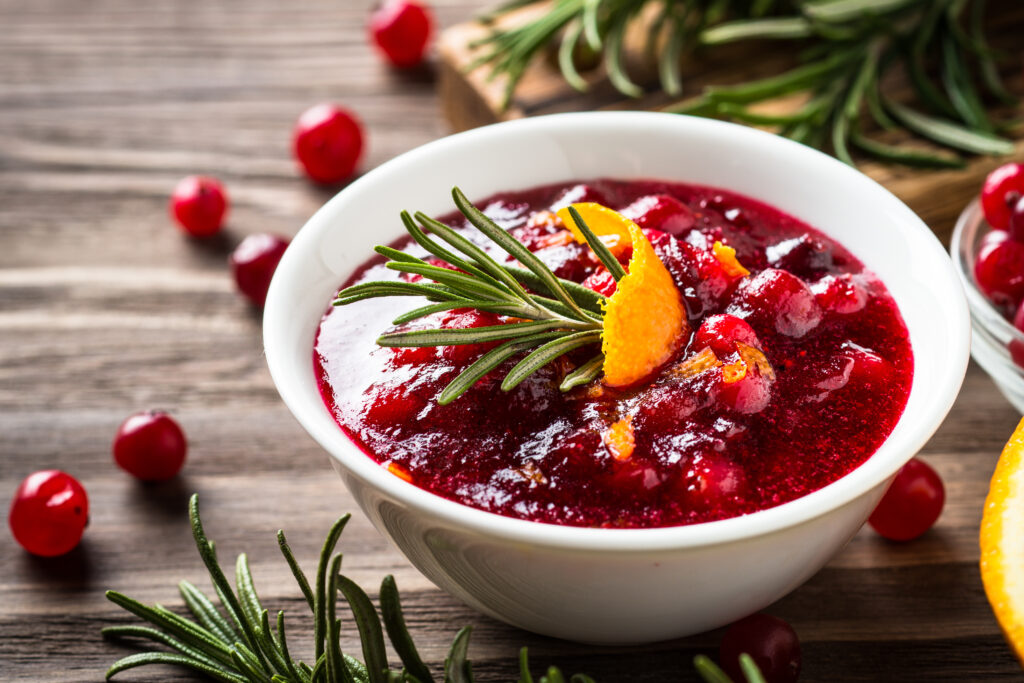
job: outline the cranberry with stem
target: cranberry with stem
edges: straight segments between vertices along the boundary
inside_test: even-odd
[[[254,234],[246,237],[230,255],[229,264],[238,290],[258,308],[264,305],[271,280],[278,264],[289,244],[287,240],[272,234]]]
[[[1024,164],[1016,163],[1010,163],[999,167],[989,173],[983,184],[980,195],[981,206],[986,220],[994,228],[1000,230],[1007,230],[1010,225],[1011,214],[1015,205],[1024,194]]]
[[[78,545],[88,522],[89,506],[86,491],[73,476],[58,470],[46,470],[33,473],[24,479],[16,491],[9,512],[9,526],[16,541],[28,552],[43,557],[53,557],[65,554]]]
[[[131,414],[119,427],[112,445],[113,458],[120,467],[142,481],[165,481],[177,475],[184,463],[187,451],[187,442],[184,434],[177,422],[164,412],[152,410]]]
[[[794,683],[798,678],[801,665],[801,654],[799,640],[794,630],[786,621],[764,613],[757,613],[740,620],[731,625],[723,637],[719,654],[721,667],[733,681],[745,681],[739,662],[740,655],[745,653],[751,657],[768,683]]]
[[[907,541],[919,537],[932,527],[939,517],[943,508],[945,497],[945,490],[941,479],[935,470],[924,461],[914,458],[902,467],[869,519],[870,524],[881,536],[894,541]]]
[[[408,0],[385,0],[371,15],[369,25],[371,39],[378,49],[392,65],[401,68],[407,68],[415,66],[423,60],[432,30],[432,19],[429,10],[421,3]]]
[[[310,108],[299,117],[293,132],[293,150],[296,158],[309,178],[318,183],[329,184],[341,182],[352,175],[361,157],[364,144],[362,126],[352,113],[333,104],[323,103]]]
[[[226,193],[221,183],[215,178],[203,176],[188,176],[177,183],[170,200],[170,212],[184,232],[193,237],[202,238],[209,237],[220,231],[229,206]]]

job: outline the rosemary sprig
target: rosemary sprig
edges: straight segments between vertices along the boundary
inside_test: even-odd
[[[554,0],[550,11],[525,22],[492,23],[490,33],[473,44],[483,52],[469,68],[488,68],[490,78],[506,78],[506,107],[528,64],[553,43],[559,43],[559,66],[567,82],[580,91],[588,87],[573,58],[581,46],[603,56],[608,79],[623,94],[634,98],[644,92],[627,74],[622,57],[622,39],[630,22],[651,21],[651,54],[657,54],[660,87],[670,95],[682,95],[681,63],[687,58],[698,61],[721,46],[746,41],[789,41],[802,53],[803,63],[783,72],[737,85],[714,86],[667,109],[673,112],[726,119],[773,128],[786,137],[827,151],[853,165],[852,147],[883,161],[921,167],[960,167],[964,163],[959,155],[893,146],[867,136],[865,131],[898,129],[948,151],[987,155],[1010,154],[1014,148],[991,117],[993,106],[1017,103],[1001,80],[996,61],[999,56],[989,45],[984,29],[985,0],[767,0],[741,3],[722,0]],[[800,94],[809,102],[793,115],[765,115],[756,105]],[[896,101],[888,90],[894,73],[905,73],[913,90],[913,103]],[[491,12],[486,19],[491,23],[526,3],[514,1]]]
[[[147,640],[165,647],[129,655],[115,662],[106,673],[107,679],[129,669],[152,664],[169,664],[187,668],[209,679],[226,683],[434,683],[435,677],[420,656],[405,623],[398,591],[393,576],[385,576],[379,591],[379,612],[365,591],[340,571],[342,555],[334,551],[350,515],[339,518],[329,531],[320,554],[314,591],[289,547],[283,531],[278,531],[278,545],[315,617],[314,633],[315,653],[312,666],[292,658],[287,643],[284,612],[277,612],[276,631],[271,628],[267,610],[262,607],[244,553],[237,560],[235,589],[231,587],[216,557],[213,542],[207,538],[200,517],[196,493],[189,500],[189,515],[194,539],[220,602],[220,608],[193,584],[183,581],[178,586],[193,619],[187,619],[159,605],[148,606],[113,590],[105,593],[110,600],[156,627],[118,626],[102,628],[104,638]],[[474,683],[468,652],[471,626],[458,631],[446,657],[441,678],[446,683]],[[344,653],[340,647],[340,621],[337,611],[339,593],[348,605],[358,630],[363,660]],[[730,679],[708,658],[700,654],[693,662],[704,683],[731,683]],[[747,683],[764,683],[764,679],[751,658],[745,654],[739,659]],[[519,683],[534,683],[525,646],[518,653]],[[538,678],[538,683],[564,683],[567,679],[554,665]],[[384,632],[401,662],[401,668],[391,668],[385,647]],[[595,683],[588,675],[575,674],[568,678],[569,683]]]
[[[520,320],[470,329],[431,328],[392,332],[378,337],[377,344],[386,347],[442,346],[502,342],[465,369],[441,392],[437,402],[446,406],[498,366],[520,354],[527,353],[507,374],[500,388],[507,392],[544,366],[571,351],[601,342],[604,296],[573,282],[558,277],[533,253],[471,203],[457,186],[452,192],[455,204],[471,225],[487,237],[491,244],[525,267],[505,265],[456,230],[424,214],[402,212],[401,217],[408,233],[426,252],[457,270],[440,267],[407,253],[380,245],[375,249],[389,260],[385,265],[390,270],[422,276],[434,282],[377,281],[358,284],[339,291],[333,304],[339,306],[374,297],[417,296],[433,302],[397,316],[392,323],[400,326],[438,312],[460,308],[472,308]],[[570,212],[598,258],[618,280],[625,272],[622,266],[572,207]],[[603,355],[599,354],[565,377],[560,387],[563,392],[592,380],[600,374]]]

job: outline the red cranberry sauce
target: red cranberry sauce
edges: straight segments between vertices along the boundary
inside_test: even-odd
[[[644,229],[684,295],[693,334],[678,356],[656,376],[624,392],[595,384],[560,393],[560,378],[596,351],[587,349],[547,366],[507,394],[498,387],[515,358],[448,406],[438,406],[436,397],[457,374],[487,350],[488,346],[390,349],[374,344],[395,316],[422,303],[402,298],[375,299],[329,310],[321,322],[314,353],[322,396],[341,427],[370,457],[425,490],[476,508],[530,521],[596,527],[659,527],[703,522],[755,512],[806,495],[842,477],[866,460],[890,433],[904,409],[914,365],[905,325],[885,286],[842,246],[797,220],[763,204],[722,190],[663,182],[599,180],[500,194],[478,204],[563,277],[607,287],[589,250],[566,239],[551,211],[573,201],[596,201],[631,215]],[[499,323],[498,317],[460,309],[412,323],[420,327],[466,327]],[[624,420],[632,427],[636,448],[626,457],[604,443],[611,425]],[[723,268],[712,249],[716,240],[733,247],[749,277]],[[753,367],[743,376],[728,372],[751,347],[762,350],[771,368]],[[723,365],[691,374],[679,369],[704,349],[710,349]],[[371,259],[346,284],[398,276]],[[443,219],[480,242],[461,217],[451,214]],[[394,245],[421,254],[405,239]]]

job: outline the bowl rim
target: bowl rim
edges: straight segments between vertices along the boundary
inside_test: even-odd
[[[391,159],[352,182],[320,208],[299,231],[277,268],[268,294],[263,327],[265,354],[274,384],[297,421],[344,470],[380,492],[440,522],[472,532],[530,546],[584,552],[631,553],[708,547],[783,531],[826,515],[886,483],[930,439],[952,406],[967,370],[971,333],[967,303],[959,277],[943,246],[921,219],[885,188],[855,169],[816,150],[768,132],[716,120],[656,112],[615,111],[556,114],[502,122],[437,139]],[[873,195],[893,207],[893,224],[921,234],[917,237],[931,243],[926,252],[935,267],[932,275],[942,275],[959,292],[946,311],[959,334],[949,341],[953,364],[929,406],[934,412],[917,416],[920,420],[910,425],[899,448],[904,457],[889,456],[885,465],[869,466],[880,453],[894,451],[890,437],[860,466],[825,487],[786,503],[745,515],[700,524],[666,527],[618,529],[578,527],[543,523],[503,516],[446,499],[389,474],[333,423],[334,429],[343,435],[347,446],[338,452],[336,440],[324,436],[311,416],[303,413],[294,402],[302,391],[293,385],[284,340],[278,330],[289,322],[290,304],[285,292],[288,280],[294,279],[303,267],[303,256],[329,228],[345,199],[415,160],[442,154],[451,144],[484,143],[490,138],[539,131],[555,135],[561,129],[597,122],[613,127],[673,126],[692,127],[694,132],[724,134],[759,145],[773,145],[790,159],[832,166],[832,172],[842,175],[844,185]],[[893,431],[908,418],[904,410]],[[320,398],[318,386],[306,388]]]

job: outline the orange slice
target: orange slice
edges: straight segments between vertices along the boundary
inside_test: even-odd
[[[572,205],[579,213],[586,224],[606,245],[613,254],[618,255],[632,244],[632,228],[639,230],[633,221],[613,210],[600,204],[594,203],[577,203]],[[577,242],[582,243],[587,242],[570,214],[568,206],[557,211],[557,216],[567,228],[571,231]]]
[[[1024,532],[1024,428],[1023,418],[1002,452],[993,475],[985,505],[980,534],[981,558],[981,575],[986,594],[1006,638],[1020,661],[1024,664]]]
[[[628,267],[628,273],[619,280],[616,292],[606,300],[602,337],[604,384],[615,387],[630,385],[642,380],[670,359],[689,330],[681,296],[670,274],[638,226],[623,217],[627,223],[633,251]],[[581,214],[590,226],[588,216]]]

